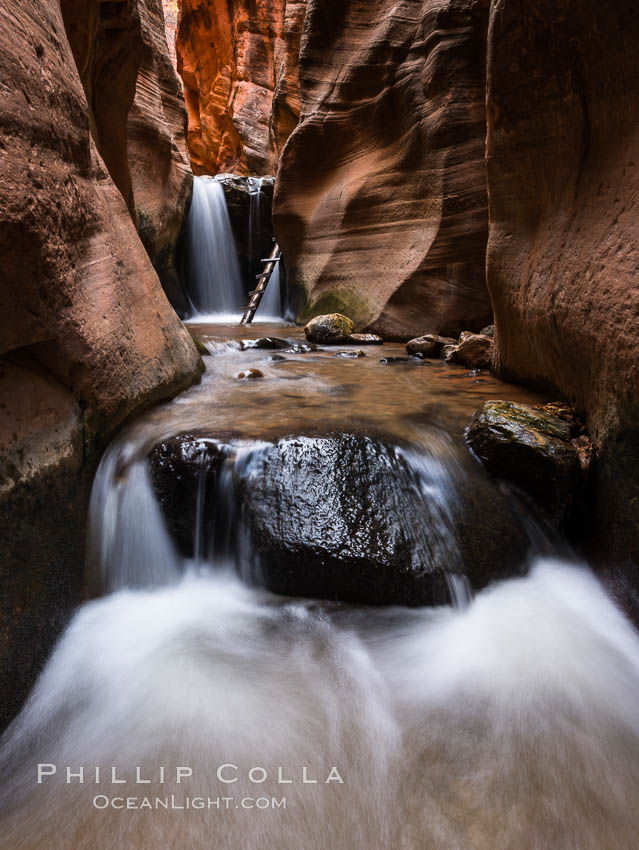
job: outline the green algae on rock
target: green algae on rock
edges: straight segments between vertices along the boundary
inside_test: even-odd
[[[544,411],[522,404],[504,401],[487,401],[476,412],[466,433],[467,443],[491,475],[505,480],[517,486],[546,510],[555,523],[560,524],[565,520],[575,500],[583,475],[577,450],[571,441],[571,429],[569,423]]]
[[[352,320],[340,313],[332,313],[318,316],[309,321],[304,329],[305,335],[310,342],[327,344],[337,342],[345,342],[355,330],[355,326]]]

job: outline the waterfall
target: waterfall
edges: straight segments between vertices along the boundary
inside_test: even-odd
[[[263,240],[262,223],[262,207],[261,203],[263,178],[248,177],[250,203],[249,212],[249,256],[253,263],[253,259],[265,259],[257,256],[262,247]],[[281,319],[282,315],[280,277],[280,263],[277,263],[274,271],[270,279],[255,316],[258,321]],[[256,263],[256,273],[262,271],[263,263],[259,263],[259,269]]]
[[[246,297],[243,285],[223,187],[215,178],[197,175],[194,179],[192,201],[186,225],[186,283],[188,296],[193,308],[193,318],[199,318],[212,314],[227,315],[232,313],[235,320],[245,303]]]
[[[249,195],[249,220],[248,224],[249,232],[248,244],[249,256],[251,263],[258,259],[257,255],[259,251],[260,247],[262,233],[261,210],[262,186],[262,178],[248,177]]]
[[[256,313],[256,320],[275,319],[282,319],[280,280],[280,263],[278,262],[271,276],[265,293],[261,300],[260,305]]]

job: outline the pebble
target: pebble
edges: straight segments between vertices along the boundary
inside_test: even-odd
[[[238,373],[237,378],[239,380],[250,380],[259,379],[264,377],[263,373],[257,369],[252,368],[245,371]]]

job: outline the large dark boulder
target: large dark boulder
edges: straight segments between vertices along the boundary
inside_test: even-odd
[[[373,604],[431,605],[450,601],[448,575],[466,576],[471,587],[478,589],[494,581],[523,571],[528,538],[501,493],[463,451],[456,449],[446,438],[438,437],[432,453],[418,454],[367,436],[344,434],[335,436],[289,438],[239,451],[233,465],[234,491],[225,490],[223,497],[232,503],[232,514],[238,517],[234,550],[239,560],[238,568],[278,594]],[[183,550],[189,528],[193,528],[198,472],[184,468],[202,463],[197,441],[190,439],[184,447],[175,439],[155,450],[153,463],[156,485],[173,531],[180,533]],[[219,507],[206,501],[207,516],[219,524]],[[209,485],[209,493],[220,489]]]
[[[218,478],[224,462],[231,452],[224,444],[193,436],[181,436],[172,438],[155,447],[150,456],[151,475],[155,491],[166,518],[170,533],[184,556],[190,557],[194,555],[196,521],[198,516],[207,517],[214,511],[215,487],[211,487],[211,480]]]
[[[584,477],[577,447],[572,443],[571,423],[549,413],[523,404],[504,401],[488,401],[481,406],[474,416],[466,434],[467,443],[490,474],[516,485],[542,507],[555,523],[560,524],[565,520],[578,496]]]

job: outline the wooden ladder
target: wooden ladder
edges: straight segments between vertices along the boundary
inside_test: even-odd
[[[249,302],[247,306],[244,310],[240,324],[251,324],[274,270],[281,259],[281,252],[276,242],[268,259],[262,260],[265,264],[263,272],[256,276],[258,282],[256,288],[249,292]]]

